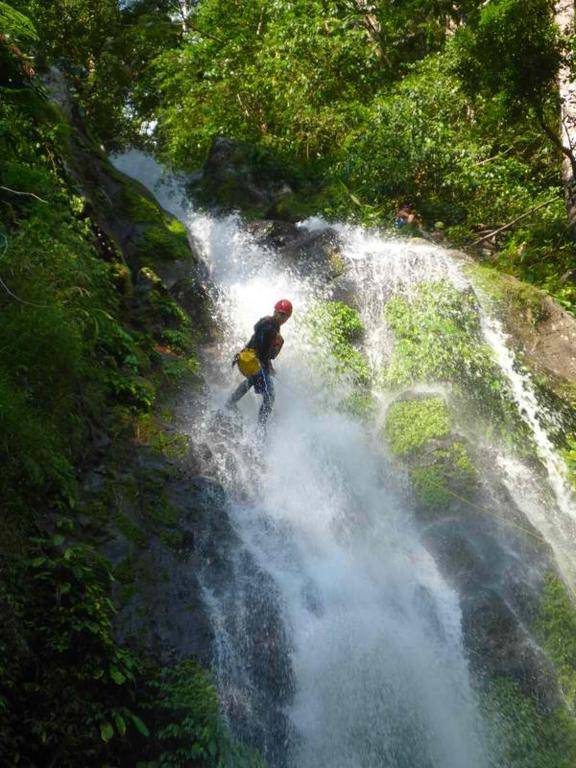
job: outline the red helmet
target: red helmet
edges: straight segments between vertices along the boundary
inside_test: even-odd
[[[274,308],[276,312],[279,312],[288,316],[289,318],[291,315],[293,310],[292,305],[290,301],[286,299],[281,299],[276,303]]]

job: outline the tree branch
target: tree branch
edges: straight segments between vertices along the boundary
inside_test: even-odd
[[[576,175],[576,159],[573,152],[568,148],[564,144],[557,134],[546,122],[540,109],[535,109],[535,115],[540,126],[545,133],[552,142],[570,161],[574,175]]]
[[[508,229],[521,220],[531,215],[537,211],[545,207],[558,199],[558,196],[555,196],[522,214],[503,226],[493,231],[472,243],[472,246],[476,246]]]
[[[0,185],[0,189],[7,191],[20,196],[30,196],[43,203],[48,204],[48,201],[40,197],[33,193],[15,190],[5,186]]]

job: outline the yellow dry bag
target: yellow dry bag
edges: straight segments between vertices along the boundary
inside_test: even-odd
[[[249,348],[245,348],[237,355],[237,362],[240,372],[246,377],[250,377],[255,375],[260,372],[261,368],[260,363],[256,354],[255,350]]]

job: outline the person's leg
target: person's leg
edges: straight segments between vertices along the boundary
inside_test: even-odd
[[[253,385],[252,377],[244,380],[239,385],[230,396],[226,402],[226,406],[229,408],[234,407],[239,400],[246,394]]]
[[[275,397],[274,388],[271,376],[263,373],[264,384],[262,392],[263,401],[260,408],[258,417],[259,427],[263,430],[265,430],[266,425],[273,408]]]

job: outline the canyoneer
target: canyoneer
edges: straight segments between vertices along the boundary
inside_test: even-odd
[[[271,361],[277,357],[283,346],[283,339],[280,333],[280,328],[290,317],[293,309],[290,300],[282,299],[275,304],[273,315],[261,318],[254,327],[254,332],[250,340],[245,347],[234,357],[232,365],[237,365],[239,370],[246,378],[236,389],[228,399],[226,405],[230,408],[235,408],[238,401],[253,387],[255,392],[262,396],[263,400],[259,410],[258,421],[260,429],[264,430],[274,404],[274,386],[271,378],[276,374]]]

